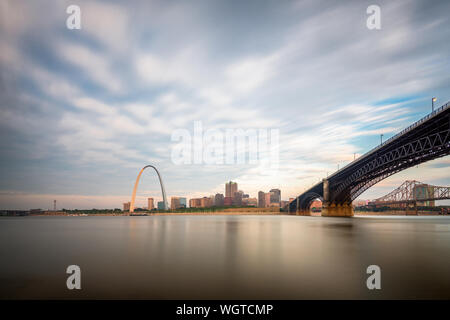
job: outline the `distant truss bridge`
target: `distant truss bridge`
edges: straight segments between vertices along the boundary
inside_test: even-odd
[[[411,203],[416,205],[418,203],[425,203],[433,201],[440,200],[450,199],[450,187],[435,186],[433,185],[427,184],[414,180],[408,180],[403,182],[400,186],[388,194],[373,201],[368,204],[378,206],[400,204],[407,204]]]

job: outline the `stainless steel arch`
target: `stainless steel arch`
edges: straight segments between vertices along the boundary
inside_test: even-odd
[[[161,175],[160,174],[158,170],[152,165],[147,165],[141,169],[137,177],[134,187],[131,200],[130,207],[130,213],[134,212],[135,199],[136,195],[137,188],[140,180],[140,178],[144,170],[149,167],[153,168],[156,172],[158,176],[160,182],[163,199],[164,206],[164,210],[168,210],[168,204],[167,202],[165,190]]]

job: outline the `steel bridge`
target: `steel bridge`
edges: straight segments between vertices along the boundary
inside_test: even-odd
[[[417,202],[425,202],[430,201],[450,199],[450,187],[435,186],[427,184],[414,180],[407,180],[394,190],[386,195],[370,202],[369,205],[379,206],[383,206],[399,204],[413,204],[417,207]]]
[[[445,156],[450,154],[450,101],[425,117],[406,128],[397,134],[315,185],[301,194],[289,204],[289,211],[302,215],[309,215],[309,207],[312,201],[318,198],[323,201],[322,216],[353,216],[352,201],[369,188],[384,179],[398,172],[433,159]]]

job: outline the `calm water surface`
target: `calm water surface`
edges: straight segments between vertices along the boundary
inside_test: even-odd
[[[338,218],[283,216],[185,216],[111,217],[0,217],[0,298],[46,298],[185,299],[280,299],[415,298],[450,298],[450,217],[368,217]],[[366,267],[372,264],[380,265],[382,274],[381,290],[369,291],[366,286]],[[73,264],[80,266],[82,290],[69,291],[66,287],[66,267]]]

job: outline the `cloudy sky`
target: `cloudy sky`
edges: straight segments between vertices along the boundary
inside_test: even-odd
[[[431,96],[437,96],[437,106],[450,101],[450,1],[223,1],[7,1],[0,2],[0,208],[51,208],[53,199],[57,199],[59,208],[114,208],[129,200],[136,175],[141,167],[150,163],[160,168],[169,196],[202,196],[224,191],[224,182],[230,179],[239,182],[239,188],[255,197],[258,190],[281,189],[283,199],[293,197],[324,177],[377,145],[382,133],[386,139],[428,113],[431,108]],[[180,128],[192,133],[196,120],[206,129],[279,129],[279,170],[266,170],[259,164],[175,164],[170,156],[175,143],[170,136]],[[364,193],[360,198],[370,199],[387,193],[409,178],[438,185],[450,185],[450,158],[446,157],[407,170],[391,177]],[[161,198],[155,173],[149,171],[144,174],[139,191],[138,207],[149,196]],[[366,25],[368,5],[377,4],[381,9],[381,30],[369,30]],[[68,30],[66,8],[73,3],[81,8],[81,30]]]

